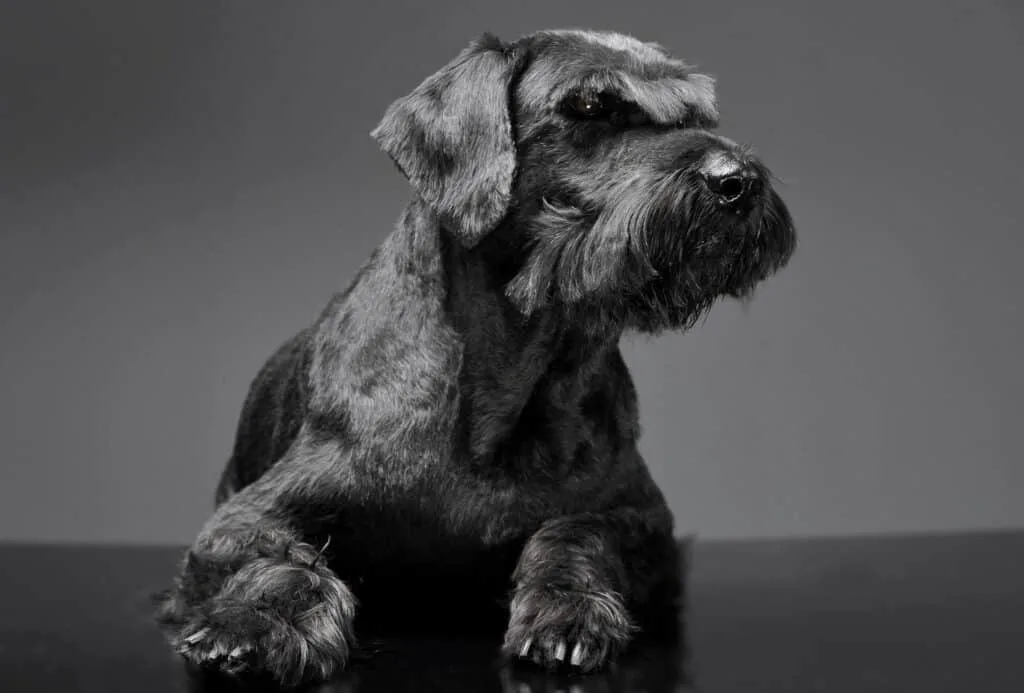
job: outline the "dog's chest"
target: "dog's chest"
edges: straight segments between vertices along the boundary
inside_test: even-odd
[[[534,474],[526,477],[519,475],[520,470],[480,469],[467,459],[453,461],[446,480],[429,486],[420,497],[426,501],[424,509],[427,514],[438,518],[443,534],[492,547],[523,539],[534,532],[545,521],[552,518],[596,510],[607,505],[615,487],[606,470],[596,466],[565,470],[555,475]],[[544,461],[541,457],[522,461],[523,468],[536,470]]]
[[[398,459],[393,451],[358,463],[357,488],[348,511],[358,513],[345,523],[360,527],[370,535],[382,538],[406,555],[422,553],[426,558],[454,561],[458,557],[440,558],[449,553],[463,555],[479,550],[483,551],[525,538],[550,518],[594,510],[607,506],[616,486],[611,464],[598,464],[593,458],[581,463],[581,467],[556,474],[521,474],[523,469],[537,471],[547,460],[541,457],[521,461],[522,467],[509,470],[492,467],[481,468],[478,463],[446,446],[445,451],[409,450]]]

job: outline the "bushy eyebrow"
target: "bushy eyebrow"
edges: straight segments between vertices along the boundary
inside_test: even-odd
[[[648,80],[623,73],[621,91],[624,97],[635,103],[647,113],[654,123],[668,125],[686,121],[694,121],[706,124],[717,124],[719,116],[715,96],[713,79],[704,75],[692,74],[685,78],[664,78]]]

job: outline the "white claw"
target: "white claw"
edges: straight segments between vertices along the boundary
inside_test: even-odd
[[[585,652],[583,647],[581,643],[577,643],[573,650],[570,661],[570,664],[574,666],[579,666],[582,662]]]
[[[559,641],[556,647],[554,654],[554,658],[559,661],[563,661],[565,659],[566,651],[566,645],[564,641]]]
[[[189,644],[194,644],[203,638],[207,634],[208,630],[207,628],[203,628],[189,636],[184,641]]]
[[[522,648],[520,653],[520,657],[525,658],[529,653],[532,642],[532,638],[528,638],[524,644]]]

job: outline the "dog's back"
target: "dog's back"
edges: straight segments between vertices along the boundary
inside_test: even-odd
[[[215,505],[220,505],[234,493],[256,480],[284,455],[297,436],[306,412],[308,400],[308,376],[312,353],[313,328],[309,327],[299,332],[278,348],[262,367],[250,386],[238,421],[232,453],[221,475],[215,494]]]

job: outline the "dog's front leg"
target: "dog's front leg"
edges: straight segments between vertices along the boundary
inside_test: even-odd
[[[527,541],[513,576],[515,585],[510,612],[510,620],[502,649],[506,656],[530,659],[549,668],[563,663],[587,671],[602,665],[624,649],[639,628],[635,618],[637,610],[649,608],[652,600],[678,577],[678,548],[672,534],[672,519],[667,508],[661,507],[648,511],[628,509],[555,518],[544,523]]]
[[[174,585],[160,600],[158,618],[175,648],[189,663],[230,674],[251,671],[267,675],[284,685],[325,680],[345,665],[354,640],[352,627],[356,606],[356,598],[324,561],[323,548],[310,544],[300,520],[277,508],[276,497],[288,484],[279,477],[290,476],[292,480],[316,466],[307,462],[303,469],[287,469],[296,462],[284,459],[273,472],[225,501],[209,520],[186,555]]]

